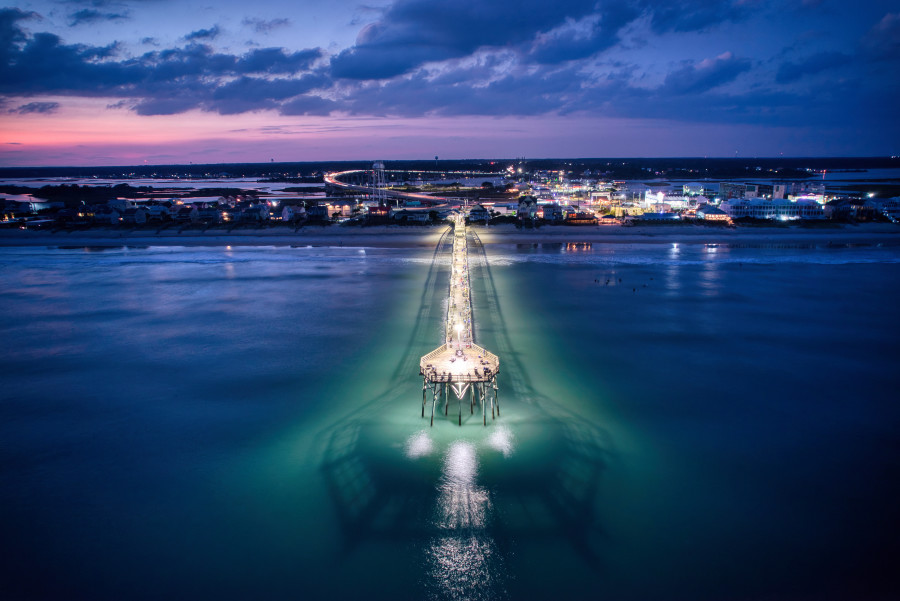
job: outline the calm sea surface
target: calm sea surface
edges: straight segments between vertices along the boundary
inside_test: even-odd
[[[898,403],[900,252],[899,246],[639,245],[634,244],[489,246],[487,265],[473,256],[476,338],[501,356],[500,417],[482,428],[480,416],[439,413],[432,429],[422,417],[418,358],[438,345],[447,283],[446,256],[429,250],[282,247],[58,249],[0,249],[0,599],[622,599],[626,600],[889,599],[899,594],[900,407]]]

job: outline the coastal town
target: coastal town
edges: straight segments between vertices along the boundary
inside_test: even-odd
[[[586,227],[687,224],[726,227],[761,225],[794,225],[814,227],[826,223],[899,222],[900,196],[890,194],[893,187],[849,190],[844,186],[830,186],[825,172],[785,180],[760,174],[753,178],[691,181],[654,172],[643,178],[613,179],[591,169],[532,169],[526,161],[509,162],[492,171],[458,171],[391,169],[376,161],[370,169],[284,174],[252,181],[211,174],[196,187],[197,180],[160,179],[143,180],[135,187],[129,179],[111,180],[100,186],[88,180],[41,181],[37,187],[33,180],[5,180],[0,187],[0,229],[68,231],[77,230],[228,231],[265,228],[300,228],[310,226],[436,225],[444,223],[451,214],[463,213],[472,224],[489,225],[513,224],[520,229],[559,225]],[[278,182],[305,182],[293,185],[274,185]]]

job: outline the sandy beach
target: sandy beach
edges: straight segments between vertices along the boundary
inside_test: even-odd
[[[327,227],[307,227],[296,230],[278,227],[227,231],[220,229],[178,231],[174,229],[158,231],[151,229],[98,229],[67,231],[0,230],[0,247],[29,246],[73,247],[92,246],[223,246],[232,245],[255,246],[295,246],[300,245],[364,247],[432,247],[445,229],[440,227],[395,226],[351,227],[331,226]],[[814,228],[792,227],[753,227],[719,228],[687,225],[669,226],[601,226],[591,227],[545,226],[535,229],[518,229],[511,225],[488,227],[473,227],[485,244],[519,244],[585,242],[598,243],[680,243],[693,244],[744,243],[829,243],[836,244],[900,242],[900,226],[893,224],[861,224]]]

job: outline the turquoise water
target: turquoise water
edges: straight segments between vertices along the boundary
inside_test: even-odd
[[[34,599],[283,598],[422,599],[883,599],[900,591],[896,575],[900,457],[896,384],[900,248],[893,246],[556,245],[488,246],[486,264],[473,257],[476,339],[501,357],[501,417],[483,428],[479,416],[440,413],[433,429],[422,418],[418,357],[438,345],[447,277],[445,254],[419,249],[281,248],[4,249],[0,283],[0,431],[1,597]]]

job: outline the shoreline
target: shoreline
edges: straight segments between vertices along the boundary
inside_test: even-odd
[[[178,232],[174,231],[96,229],[77,231],[58,231],[0,230],[0,247],[58,247],[195,246],[332,246],[400,248],[433,247],[445,229],[441,227],[399,226],[377,226],[361,228],[328,227],[302,228],[296,232],[287,228],[270,228],[227,232],[218,230]],[[741,227],[730,229],[690,225],[662,226],[603,226],[583,227],[546,225],[536,229],[516,229],[513,225],[489,226],[471,226],[485,245],[561,243],[647,243],[724,244],[731,243],[814,243],[837,244],[870,243],[900,243],[900,226],[893,224],[873,224],[843,225],[815,228],[791,227]]]

